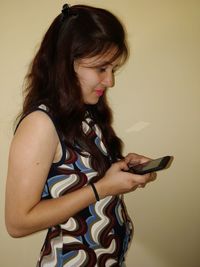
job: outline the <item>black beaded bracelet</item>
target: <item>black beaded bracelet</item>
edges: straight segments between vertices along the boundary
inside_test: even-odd
[[[99,201],[100,199],[97,191],[95,186],[91,181],[90,184],[93,190],[96,200]]]

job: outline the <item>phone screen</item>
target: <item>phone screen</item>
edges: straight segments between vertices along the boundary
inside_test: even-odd
[[[134,173],[137,174],[144,174],[150,172],[152,172],[164,169],[165,168],[169,167],[169,164],[172,162],[173,158],[172,156],[167,156],[160,158],[148,161],[148,162],[134,166],[131,166],[129,170],[129,171]]]
[[[134,169],[146,171],[146,170],[153,169],[157,168],[160,164],[162,162],[163,158],[159,158],[159,159],[152,160],[148,162],[138,165],[132,168],[134,168]]]

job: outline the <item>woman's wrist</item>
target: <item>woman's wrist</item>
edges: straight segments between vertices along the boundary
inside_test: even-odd
[[[100,199],[98,192],[94,183],[90,182],[90,185],[93,191],[94,195],[96,199],[96,201],[99,201]]]
[[[98,182],[94,183],[94,185],[98,193],[99,198],[102,199],[106,197],[107,195],[108,197],[108,192],[107,194],[106,188],[104,183],[105,182],[101,180],[103,179],[99,180]]]

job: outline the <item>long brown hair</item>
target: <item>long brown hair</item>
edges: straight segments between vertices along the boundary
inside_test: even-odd
[[[21,115],[22,117],[29,113],[41,104],[45,104],[49,108],[52,115],[56,118],[58,129],[63,135],[65,140],[66,145],[73,147],[75,143],[82,149],[88,151],[93,157],[93,165],[100,175],[104,174],[109,164],[93,142],[82,132],[82,123],[86,110],[88,110],[102,130],[108,151],[113,162],[122,157],[122,145],[121,141],[116,135],[112,127],[112,114],[106,99],[106,95],[100,98],[99,102],[95,105],[88,106],[84,104],[78,79],[74,70],[74,61],[81,58],[90,57],[106,53],[113,46],[117,48],[112,60],[120,57],[124,63],[127,58],[128,54],[125,38],[125,32],[122,25],[116,17],[108,11],[103,9],[82,5],[75,5],[67,9],[67,14],[62,14],[58,15],[50,26],[43,39],[40,47],[31,65],[25,81],[25,98]]]

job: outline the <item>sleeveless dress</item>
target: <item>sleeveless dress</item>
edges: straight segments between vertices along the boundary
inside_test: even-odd
[[[108,196],[84,209],[66,221],[49,229],[43,245],[37,267],[97,267],[124,266],[125,254],[128,248],[133,232],[133,228],[132,223],[126,211],[125,205],[123,201],[123,196]],[[53,163],[49,172],[41,198],[44,199],[56,198],[85,186],[94,178],[98,175],[91,165],[91,156],[88,152],[80,153],[66,146],[58,131],[63,153],[61,160],[57,163]],[[101,152],[107,157],[109,156],[102,140],[102,133],[98,125],[94,123],[88,113],[81,125],[84,133],[89,134]],[[46,113],[52,120],[55,126],[55,122],[48,112],[46,106],[41,105],[38,109]]]

